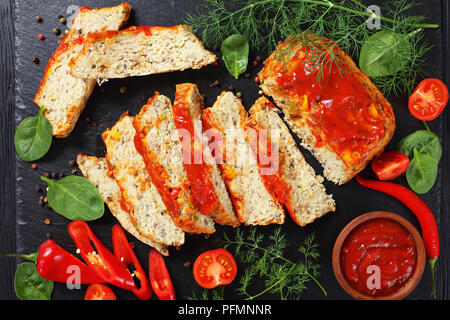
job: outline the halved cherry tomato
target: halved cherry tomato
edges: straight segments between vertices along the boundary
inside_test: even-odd
[[[194,277],[197,283],[201,286],[208,289],[231,283],[235,278],[237,271],[237,266],[234,258],[226,249],[217,249],[204,252],[197,258],[194,264],[193,271]]]
[[[409,110],[413,116],[420,120],[429,121],[435,119],[442,111],[448,102],[449,96],[448,90],[445,84],[440,79],[429,78],[420,82],[409,99]]]
[[[175,300],[175,294],[173,286],[167,269],[163,258],[159,252],[155,249],[151,249],[149,255],[149,274],[150,282],[154,292],[160,300]]]
[[[409,158],[404,154],[400,152],[396,151],[389,151],[382,154],[374,159],[371,164],[372,169],[379,179],[383,181],[391,180],[396,178],[403,174],[407,170],[409,166]]]
[[[84,299],[85,300],[117,300],[116,296],[112,290],[108,287],[106,285],[95,283],[96,284],[91,284],[87,289]]]

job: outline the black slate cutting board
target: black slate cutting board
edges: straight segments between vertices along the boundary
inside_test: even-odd
[[[3,140],[8,138],[2,160],[15,162],[15,170],[2,167],[4,195],[10,195],[15,189],[15,198],[2,199],[2,215],[8,218],[2,222],[2,248],[24,253],[34,252],[45,239],[48,232],[64,248],[74,251],[75,247],[66,230],[69,221],[52,211],[38,206],[39,194],[36,190],[37,186],[46,187],[39,177],[47,171],[70,175],[73,168],[68,164],[79,153],[101,156],[106,152],[100,135],[104,130],[113,126],[123,112],[128,110],[132,115],[136,114],[144,103],[156,90],[173,100],[176,83],[195,82],[207,97],[205,105],[210,106],[218,95],[230,85],[234,86],[236,92],[242,92],[244,105],[249,108],[258,96],[258,87],[252,80],[262,66],[253,67],[251,63],[256,55],[267,56],[264,52],[252,52],[248,69],[251,74],[249,79],[242,76],[237,81],[228,74],[222,62],[217,66],[209,66],[197,71],[190,70],[166,74],[110,81],[95,90],[70,137],[65,139],[55,139],[49,153],[37,163],[37,170],[31,170],[31,164],[19,159],[12,148],[12,130],[2,128]],[[44,1],[16,0],[14,17],[15,35],[15,108],[4,110],[12,121],[11,111],[14,110],[15,126],[25,117],[35,115],[38,110],[33,101],[47,61],[57,45],[58,37],[51,32],[54,27],[65,28],[57,19],[60,14],[70,20],[78,7],[87,5],[93,8],[120,4],[119,1],[98,0]],[[393,198],[361,187],[353,180],[343,186],[338,186],[326,181],[327,192],[334,194],[338,210],[305,227],[299,227],[288,218],[282,227],[290,244],[288,256],[295,258],[297,248],[308,234],[315,232],[320,246],[321,275],[319,280],[328,292],[328,296],[324,296],[318,287],[311,282],[303,295],[303,299],[350,299],[335,280],[331,264],[331,253],[334,242],[341,229],[352,219],[368,211],[383,210],[395,212],[405,217],[419,229],[418,222],[409,210]],[[438,119],[430,123],[432,130],[439,135],[444,146],[444,154],[436,184],[430,192],[420,197],[431,207],[436,216],[440,230],[441,242],[441,256],[436,268],[437,274],[436,278],[438,298],[448,300],[450,284],[450,246],[448,206],[448,168],[448,107]],[[181,299],[200,289],[192,277],[192,270],[185,267],[184,262],[193,263],[198,254],[215,247],[211,240],[225,232],[232,236],[234,231],[230,228],[217,226],[218,232],[207,239],[203,235],[187,236],[186,242],[180,250],[170,249],[170,255],[166,260],[174,285],[177,297]],[[416,8],[416,12],[430,17],[430,21],[441,25],[441,29],[427,30],[427,38],[435,47],[427,56],[429,75],[448,81],[448,24],[448,5],[445,0],[427,0],[426,4]],[[174,25],[182,23],[187,12],[192,12],[200,1],[156,1],[130,0],[133,9],[129,25]],[[407,96],[388,97],[394,108],[397,120],[397,129],[388,149],[406,135],[422,127],[421,123],[413,118],[407,110]],[[103,242],[111,247],[111,228],[116,222],[107,209],[102,219],[88,223]],[[432,294],[428,266],[420,283],[408,299],[430,299]],[[82,299],[85,290],[68,290],[64,284],[56,284],[53,299]],[[11,297],[13,270],[2,262],[2,282],[11,286],[0,292],[0,298]],[[148,247],[129,236],[136,245],[136,253],[146,270],[148,266]],[[308,162],[321,174],[321,168],[311,154],[302,149]],[[133,294],[120,290],[115,290],[120,299],[135,299]],[[273,231],[274,226],[258,227],[258,232],[268,235]],[[226,298],[240,298],[228,287]],[[401,176],[395,181],[407,186],[405,178]],[[42,61],[38,64],[32,63],[32,56],[36,56]],[[369,169],[365,169],[363,176],[374,177]],[[35,20],[35,15],[40,15],[44,21],[38,24]],[[221,86],[211,88],[210,84],[217,80]],[[12,13],[2,7],[2,14],[8,15]],[[43,41],[37,38],[41,33],[47,38]],[[126,94],[119,91],[124,85],[127,89]],[[3,108],[14,108],[11,104],[5,104]],[[43,222],[47,218],[51,220],[50,225]],[[5,25],[5,34],[11,28]],[[3,113],[2,121],[7,118]],[[265,298],[277,298],[269,295]]]

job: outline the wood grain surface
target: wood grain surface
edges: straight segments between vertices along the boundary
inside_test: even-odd
[[[0,2],[0,105],[1,109],[0,114],[0,126],[1,130],[0,147],[0,199],[0,252],[15,252],[15,227],[16,223],[15,218],[15,162],[13,140],[12,138],[15,130],[14,85],[14,43],[13,4],[11,0],[4,0]],[[0,263],[0,272],[1,276],[0,285],[0,299],[16,299],[13,289],[13,281],[16,264],[13,258],[1,258]]]

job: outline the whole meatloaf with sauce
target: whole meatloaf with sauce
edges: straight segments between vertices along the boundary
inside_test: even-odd
[[[273,98],[277,106],[283,110],[287,124],[301,139],[302,146],[311,151],[324,168],[324,177],[337,184],[343,184],[349,181],[359,172],[377,155],[382,152],[392,137],[395,129],[395,119],[392,106],[378,89],[345,52],[335,45],[333,49],[340,66],[325,59],[323,63],[323,73],[319,75],[317,70],[311,67],[311,55],[316,50],[310,50],[300,42],[294,44],[287,41],[279,44],[278,49],[270,55],[259,75],[263,92]],[[279,55],[280,49],[289,54]],[[291,50],[285,50],[289,44]]]

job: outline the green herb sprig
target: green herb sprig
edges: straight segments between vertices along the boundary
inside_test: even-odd
[[[17,297],[22,300],[50,300],[54,289],[54,282],[43,278],[38,272],[36,268],[36,264],[38,255],[38,251],[30,254],[0,254],[0,257],[10,257],[21,258],[27,260],[19,265],[15,273],[14,280],[14,289]]]
[[[411,15],[411,11],[416,5],[413,1],[403,0],[389,0],[384,4],[381,15],[376,14],[358,0],[233,0],[231,4],[226,6],[223,0],[205,0],[204,4],[199,6],[196,12],[188,14],[185,21],[195,32],[199,32],[206,45],[218,45],[230,35],[237,33],[247,38],[252,49],[271,52],[277,47],[278,41],[288,39],[288,46],[281,51],[277,50],[277,57],[281,59],[292,53],[291,49],[300,42],[314,52],[309,62],[319,77],[323,76],[323,70],[329,64],[341,65],[342,58],[333,50],[337,45],[355,59],[359,57],[362,46],[369,37],[379,31],[386,31],[403,35],[410,45],[408,54],[402,67],[393,74],[382,76],[370,76],[376,85],[387,95],[391,93],[397,95],[404,92],[411,93],[418,78],[423,74],[424,55],[430,50],[431,46],[423,40],[425,28],[438,28],[437,24],[425,23],[425,16]],[[366,25],[367,21],[375,18],[381,21],[381,29],[369,30]],[[324,45],[323,39],[310,37],[311,33],[326,37],[333,42]]]
[[[434,185],[437,177],[438,165],[442,155],[442,146],[438,136],[430,130],[425,121],[424,123],[427,130],[418,130],[410,134],[399,141],[396,147],[397,150],[407,155],[410,159],[410,164],[406,172],[407,181],[412,190],[419,194],[427,193]]]
[[[25,118],[19,125],[16,130],[14,138],[14,143],[17,154],[23,161],[34,161],[40,159],[47,153],[51,146],[52,140],[52,127],[50,123],[46,118],[44,114],[44,107],[41,107],[39,113],[35,116]]]
[[[303,243],[297,250],[299,258],[294,260],[287,258],[284,252],[288,245],[287,240],[280,227],[276,227],[271,235],[266,240],[263,234],[257,232],[257,228],[253,227],[244,229],[238,228],[234,237],[232,239],[225,233],[217,242],[221,247],[234,250],[235,257],[239,260],[239,268],[244,271],[240,278],[237,293],[247,300],[253,300],[269,294],[277,295],[281,300],[294,299],[299,299],[301,295],[307,288],[308,283],[312,282],[320,288],[324,295],[328,295],[325,289],[318,280],[320,267],[317,261],[320,256],[314,233],[307,236]],[[198,299],[205,300],[209,298],[208,292],[212,294],[213,299],[223,299],[224,293],[224,286],[205,291],[199,295],[195,294],[189,299]],[[255,290],[255,284],[260,283],[262,278],[266,287],[259,291]]]
[[[237,34],[234,34],[225,39],[222,44],[221,49],[222,53],[222,57],[229,72],[235,79],[238,79],[239,75],[245,72],[248,64],[249,45],[247,39],[241,35]]]
[[[48,189],[47,196],[49,204],[53,210],[70,220],[77,220],[90,221],[95,220],[103,216],[104,212],[104,202],[100,193],[95,186],[86,178],[78,176],[69,176],[57,181],[45,177],[41,177],[41,180],[45,181],[48,185]]]

